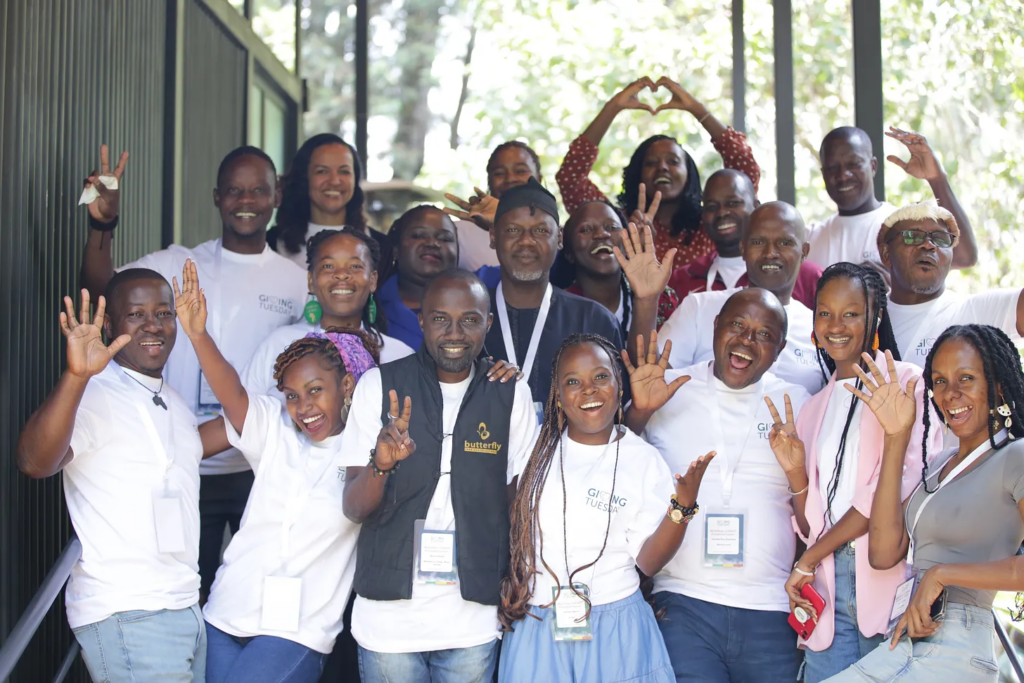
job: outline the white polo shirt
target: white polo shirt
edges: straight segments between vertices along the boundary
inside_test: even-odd
[[[685,297],[658,333],[659,344],[663,347],[666,340],[672,340],[672,348],[669,361],[672,368],[681,368],[713,359],[714,355],[713,343],[714,321],[729,298],[744,288],[735,288],[723,290],[694,292]],[[785,307],[788,319],[787,343],[770,371],[783,380],[801,385],[812,394],[821,390],[825,383],[811,338],[813,327],[813,312],[802,303],[794,298]]]
[[[582,566],[594,562],[601,550],[608,529],[607,542],[601,559],[593,566],[575,574],[574,581],[588,585],[592,605],[608,604],[632,596],[640,587],[635,561],[644,544],[666,517],[670,498],[675,489],[673,476],[658,450],[627,429],[622,438],[602,446],[578,444],[563,433],[562,442],[565,476],[565,513],[563,517],[563,484],[558,451],[554,455],[538,508],[539,526],[543,534],[543,552],[545,563],[558,574],[556,579],[542,564],[540,538],[535,551],[539,573],[535,578],[530,604],[550,605],[556,586],[569,586],[569,573]],[[569,540],[567,570],[566,565],[566,536]]]
[[[198,603],[199,468],[202,452],[195,416],[180,395],[166,383],[159,394],[169,409],[165,410],[152,403],[153,392],[160,389],[161,380],[120,368],[113,360],[102,372],[89,380],[76,415],[71,442],[74,458],[63,469],[64,492],[72,524],[82,544],[82,556],[72,570],[66,591],[67,617],[72,629],[98,622],[120,611],[183,609]],[[157,545],[154,496],[165,490],[165,477],[167,489],[180,494],[183,524],[184,553],[160,553]],[[152,421],[152,433],[141,411]]]
[[[813,223],[809,228],[808,242],[811,246],[807,258],[824,269],[837,262],[848,262],[856,264],[867,264],[884,273],[877,245],[877,237],[884,221],[897,210],[895,206],[883,201],[877,209],[860,215],[844,216],[836,213],[819,223]]]
[[[463,600],[459,585],[418,585],[413,583],[411,600],[377,601],[356,596],[352,617],[352,634],[359,645],[368,650],[386,653],[409,653],[473,647],[487,643],[501,636],[496,607]],[[381,429],[382,383],[379,368],[372,368],[361,377],[355,391],[347,428],[343,434],[342,458],[346,466],[365,466]],[[528,385],[523,381],[516,384],[510,423],[507,480],[509,485],[528,460],[536,429],[536,415]],[[427,529],[455,530],[455,516],[451,501],[450,476],[441,476],[437,483],[426,519]],[[439,383],[443,400],[443,433],[452,434],[464,396],[474,376],[456,384]],[[440,472],[450,472],[452,454],[451,437],[443,439]]]
[[[262,253],[253,255],[239,254],[222,248],[221,239],[203,243],[191,249],[176,245],[148,255],[121,268],[149,268],[161,274],[169,282],[176,276],[180,285],[185,261],[190,258],[196,263],[200,286],[205,289],[209,311],[207,330],[228,362],[238,370],[243,369],[261,341],[277,328],[300,320],[307,291],[307,273],[266,246]],[[177,341],[163,373],[167,382],[179,392],[202,424],[219,414],[212,409],[200,410],[200,366],[192,346],[182,333]],[[232,449],[202,461],[201,474],[222,474],[246,471],[249,466],[237,449]],[[211,392],[204,403],[217,401]]]
[[[273,636],[290,640],[327,655],[332,651],[336,638],[343,628],[342,619],[354,578],[356,545],[360,527],[347,519],[343,512],[344,469],[341,456],[341,434],[314,444],[283,417],[279,399],[249,392],[249,407],[240,436],[225,419],[228,440],[244,454],[256,476],[238,532],[231,538],[204,609],[204,616],[213,626],[236,637]],[[264,581],[267,576],[302,579],[298,632],[272,631],[261,627]],[[283,534],[288,533],[285,548]],[[295,510],[288,518],[289,507]]]
[[[791,523],[792,511],[787,479],[767,440],[773,422],[763,396],[768,395],[781,412],[788,392],[796,415],[810,395],[801,387],[765,373],[760,383],[736,391],[709,375],[710,363],[705,362],[680,370],[667,371],[665,379],[669,383],[683,374],[692,377],[650,420],[643,436],[659,450],[673,472],[684,474],[693,460],[712,451],[718,451],[704,474],[697,498],[700,510],[691,522],[678,553],[654,579],[654,592],[667,591],[726,606],[769,611],[790,611],[784,587],[794,560],[796,537]],[[740,568],[704,567],[704,530],[706,513],[724,511],[724,480],[727,466],[734,471],[729,511],[745,512],[744,566]],[[720,419],[716,421],[714,406],[718,406]]]

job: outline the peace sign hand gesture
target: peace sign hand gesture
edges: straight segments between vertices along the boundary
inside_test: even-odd
[[[863,391],[851,385],[845,385],[847,389],[870,407],[887,436],[894,436],[907,433],[912,429],[916,419],[916,408],[915,393],[918,377],[909,377],[905,390],[901,387],[891,352],[887,350],[885,355],[889,378],[886,380],[868,352],[862,354],[870,372],[870,377],[859,365],[854,368],[864,385]]]
[[[97,310],[92,323],[89,322],[90,299],[88,291],[84,288],[81,292],[80,318],[76,319],[72,299],[68,296],[63,297],[66,311],[60,313],[60,324],[62,332],[67,340],[67,371],[80,378],[87,379],[102,372],[112,358],[132,339],[128,334],[121,335],[108,346],[104,345],[101,331],[105,317],[105,297],[99,296]]]
[[[913,177],[928,181],[940,179],[944,174],[942,167],[934,154],[925,137],[917,133],[909,132],[890,126],[890,131],[886,131],[885,135],[898,141],[906,146],[911,155],[910,160],[905,162],[895,155],[887,155],[887,160],[902,168],[906,172]]]
[[[199,287],[199,280],[195,264],[191,259],[187,259],[183,269],[182,280],[182,289],[179,290],[177,278],[172,278],[172,282],[178,323],[189,338],[202,335],[206,332],[207,306],[204,290]]]
[[[770,445],[780,465],[788,476],[791,472],[804,471],[806,458],[804,444],[797,433],[791,400],[787,392],[784,396],[785,410],[785,421],[784,423],[770,397],[766,395],[764,399],[768,407],[774,423],[769,435]]]
[[[631,222],[623,237],[622,248],[612,245],[613,253],[625,276],[632,292],[639,299],[658,298],[665,289],[672,275],[674,258],[677,250],[673,248],[666,252],[663,263],[658,261],[656,254],[651,226],[644,224],[639,229],[636,223]],[[660,199],[660,193],[656,193],[652,206],[656,212],[656,204]],[[641,198],[644,191],[641,185]]]
[[[390,405],[388,414],[389,422],[383,426],[378,436],[374,456],[374,463],[379,470],[386,471],[390,470],[413,453],[416,447],[408,432],[411,417],[412,405],[411,397],[406,396],[400,414],[398,396],[396,390],[389,390]]]
[[[638,96],[641,91],[645,88],[655,91],[656,87],[654,83],[650,78],[645,76],[638,79],[612,97],[609,103],[618,110],[633,109],[638,109],[647,111],[653,114],[657,112],[651,106],[639,101]]]
[[[640,411],[655,411],[664,406],[681,387],[692,378],[687,375],[679,376],[670,384],[666,383],[665,376],[672,344],[669,339],[659,358],[657,343],[657,332],[652,330],[646,356],[643,352],[644,346],[644,339],[642,335],[637,336],[637,364],[634,368],[625,349],[620,352],[629,377],[633,406]]]
[[[98,174],[94,169],[84,181],[83,185],[87,188],[94,188],[100,196],[88,204],[89,213],[96,220],[103,223],[110,223],[119,215],[120,183],[128,158],[128,151],[123,151],[112,174],[110,169],[108,145],[103,144],[100,151],[101,163],[101,170]],[[100,180],[101,176],[113,177],[118,183],[118,189],[110,189]]]

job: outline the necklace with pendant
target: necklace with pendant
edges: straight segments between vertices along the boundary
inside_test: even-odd
[[[145,389],[153,394],[152,399],[154,404],[166,410],[168,409],[167,405],[159,395],[162,390],[164,380],[162,376],[160,386],[156,392],[151,390],[144,384],[127,373],[123,373],[128,377]]]

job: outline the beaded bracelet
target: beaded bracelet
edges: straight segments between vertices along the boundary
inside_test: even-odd
[[[372,469],[374,476],[381,477],[389,476],[395,473],[399,469],[401,462],[396,462],[389,470],[381,470],[376,464],[375,460],[376,448],[370,450],[369,465]]]

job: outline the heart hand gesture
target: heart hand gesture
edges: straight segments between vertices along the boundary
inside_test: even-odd
[[[117,165],[112,174],[110,170],[108,146],[103,144],[100,151],[101,161],[101,169],[98,174],[94,169],[84,181],[84,187],[92,187],[99,193],[99,197],[88,205],[89,214],[96,220],[103,223],[110,223],[119,215],[120,183],[128,158],[128,151],[123,151]],[[111,176],[118,181],[118,189],[108,189],[100,179],[100,176]]]
[[[916,418],[916,407],[915,392],[919,377],[908,378],[905,390],[901,387],[891,352],[887,350],[885,354],[889,378],[884,378],[880,370],[868,353],[862,354],[870,372],[870,377],[859,365],[854,368],[864,385],[864,391],[847,384],[846,388],[869,407],[882,427],[886,435],[891,436],[907,433],[913,428]]]
[[[913,177],[928,181],[940,179],[944,173],[941,165],[936,158],[925,137],[913,132],[909,132],[890,126],[890,130],[886,131],[885,135],[898,141],[906,146],[911,155],[910,161],[905,161],[894,155],[888,155],[887,160],[902,168],[906,172]]]
[[[787,392],[784,396],[786,420],[784,423],[771,399],[766,395],[764,399],[768,407],[774,423],[769,435],[770,445],[776,458],[786,474],[805,469],[806,456],[804,444],[797,433],[791,400]]]
[[[89,320],[90,297],[87,289],[83,289],[81,293],[80,318],[76,319],[72,298],[64,296],[65,312],[60,312],[60,327],[67,341],[67,371],[78,378],[87,379],[102,372],[109,362],[131,339],[129,334],[120,335],[108,346],[104,345],[101,331],[105,317],[105,298],[100,295],[96,313],[91,324]]]
[[[662,76],[656,83],[652,90],[663,87],[669,90],[672,96],[669,102],[660,105],[653,111],[654,115],[664,110],[681,110],[693,113],[696,108],[699,104],[695,98],[677,83],[667,77]]]
[[[657,343],[657,332],[652,330],[646,356],[644,352],[644,340],[642,335],[637,337],[637,363],[635,367],[631,362],[627,350],[622,350],[621,355],[629,377],[633,405],[637,410],[653,412],[663,407],[682,386],[690,380],[690,376],[684,375],[677,378],[670,384],[664,381],[672,344],[669,339],[659,358]]]
[[[411,397],[406,397],[400,414],[398,396],[396,390],[389,390],[390,405],[388,414],[389,422],[383,426],[378,436],[374,458],[376,467],[384,472],[390,470],[413,453],[416,447],[408,432],[411,417],[412,405]]]
[[[178,317],[178,323],[187,336],[191,338],[206,333],[207,305],[204,292],[199,286],[199,280],[195,264],[191,259],[187,259],[183,270],[182,281],[182,289],[179,290],[177,278],[172,278],[176,312]]]
[[[610,99],[609,104],[617,110],[634,109],[644,110],[653,114],[657,112],[649,105],[639,101],[638,96],[641,91],[646,88],[654,91],[657,89],[654,83],[650,78],[645,76],[638,79]]]

